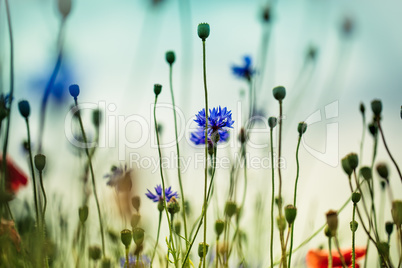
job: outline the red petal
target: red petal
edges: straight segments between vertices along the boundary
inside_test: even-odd
[[[26,174],[18,167],[17,166],[10,157],[7,157],[7,172],[8,174],[6,178],[7,178],[7,182],[11,191],[14,193],[18,191],[19,187],[26,185],[28,181],[28,178]],[[0,163],[2,163],[2,160],[0,155]]]

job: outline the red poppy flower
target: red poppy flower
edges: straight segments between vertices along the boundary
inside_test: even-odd
[[[312,268],[328,268],[328,250],[309,250],[306,257],[306,261],[307,267]],[[348,267],[352,267],[352,249],[341,250],[341,254],[342,254]],[[342,264],[338,253],[336,250],[332,252],[332,258],[333,268],[342,267]],[[356,258],[356,262],[360,259],[365,256],[366,252],[366,248],[356,248],[355,251]],[[356,263],[355,267],[359,267],[360,266]]]
[[[7,157],[7,167],[6,186],[8,191],[14,194],[16,193],[21,186],[25,186],[28,182],[28,178],[26,174],[14,163],[10,157]],[[0,155],[0,169],[2,166],[2,159]]]

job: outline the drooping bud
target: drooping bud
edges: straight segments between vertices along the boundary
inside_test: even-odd
[[[203,40],[201,41],[205,41],[208,37],[210,33],[210,27],[208,23],[200,23],[198,26],[197,33],[198,31],[198,36]]]
[[[75,98],[77,98],[80,92],[79,86],[77,84],[73,84],[69,86],[69,91],[71,96]]]
[[[374,137],[376,137],[378,132],[378,125],[374,122],[373,122],[369,124],[368,127],[370,134]]]
[[[36,169],[40,172],[42,172],[46,164],[46,159],[45,155],[41,154],[37,154],[34,158],[34,161]]]
[[[95,245],[96,246],[90,246],[88,249],[88,253],[90,258],[95,261],[99,260],[101,257],[101,248],[99,246]]]
[[[167,51],[165,55],[166,60],[171,66],[175,61],[175,53],[172,51]]]
[[[361,198],[361,194],[359,192],[356,192],[352,193],[352,198],[351,198],[353,203],[356,204],[360,201]]]
[[[132,238],[132,232],[130,230],[126,229],[125,229],[121,231],[121,242],[126,246],[124,247],[129,248],[131,244]]]
[[[301,122],[298,124],[298,128],[297,129],[300,137],[306,132],[307,128],[307,124],[305,122]]]
[[[138,228],[133,229],[133,238],[136,245],[138,246],[142,245],[142,244],[144,240],[144,232],[145,232],[142,228],[136,227]]]
[[[285,216],[286,220],[289,225],[292,224],[295,220],[297,213],[297,208],[292,205],[287,205],[284,209]]]
[[[327,223],[328,227],[332,234],[332,236],[335,236],[338,226],[338,215],[336,211],[330,210],[326,213],[326,215]]]
[[[328,226],[329,225],[325,226],[324,231],[325,236],[330,237],[334,236],[333,235]]]
[[[20,113],[24,118],[28,118],[30,114],[30,105],[28,101],[26,100],[21,100],[18,104],[19,111]]]
[[[364,116],[365,114],[365,106],[363,102],[360,103],[360,108],[359,106],[361,114]]]
[[[80,206],[78,213],[79,211],[79,218],[81,223],[84,224],[88,217],[88,207],[89,206],[85,205],[81,207]]]
[[[230,218],[231,217],[236,213],[237,209],[237,204],[233,201],[227,201],[225,205],[225,210],[224,210],[226,215]]]
[[[100,125],[100,123],[102,119],[102,114],[101,110],[97,109],[95,109],[92,114],[92,122],[93,124],[97,129]]]
[[[285,87],[281,86],[276,86],[278,87],[273,88],[273,94],[274,98],[280,102],[284,99],[286,95],[286,91]]]
[[[223,220],[218,219],[217,221],[216,219],[215,226],[215,231],[217,236],[219,237],[222,233],[224,229],[224,224],[225,224]]]
[[[202,241],[200,244],[199,242],[198,251],[198,256],[201,258],[203,258],[204,254],[204,244],[205,246],[205,255],[207,255],[209,247],[209,245],[205,243],[205,245]]]
[[[157,97],[161,92],[162,88],[162,85],[158,84],[154,84],[154,92]]]
[[[181,222],[179,221],[175,221],[174,226],[174,230],[176,234],[180,234],[181,230]]]
[[[263,11],[263,21],[268,23],[269,21],[270,23],[271,17],[271,10],[269,6],[266,6]]]
[[[277,118],[275,117],[269,117],[268,120],[268,124],[271,129],[272,129],[276,126],[277,122]]]
[[[131,200],[132,204],[132,205],[138,213],[140,206],[141,202],[139,201],[141,201],[139,196],[133,196]]]
[[[243,144],[246,142],[247,138],[246,132],[244,128],[241,128],[240,130],[239,137],[239,141]]]

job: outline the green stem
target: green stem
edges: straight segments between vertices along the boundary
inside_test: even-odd
[[[355,268],[355,231],[354,227],[355,223],[355,215],[356,205],[354,202],[353,206],[352,219],[353,228],[352,233],[352,267]]]
[[[279,135],[278,156],[278,168],[279,186],[278,203],[279,217],[282,218],[282,196],[281,192],[282,188],[282,183],[281,168],[279,163],[281,158],[281,154],[282,140],[281,135],[282,137],[282,124],[283,108],[282,101],[279,101],[280,114],[279,117]],[[282,254],[282,262],[283,268],[287,268],[286,255],[286,249],[284,239],[284,231],[280,228],[279,233],[280,231],[280,239]]]
[[[328,268],[332,268],[332,253],[331,240],[331,236],[329,236],[328,239],[329,255],[328,253]]]
[[[338,240],[336,235],[332,238],[334,238],[335,244],[336,247],[341,261],[342,265],[343,268],[347,268],[343,255],[342,256]]]
[[[158,227],[157,236],[155,244],[152,255],[150,263],[150,267],[152,267],[153,261],[155,256],[156,250],[158,243],[159,239],[160,231],[162,216],[162,212],[160,212],[159,215]]]
[[[170,65],[170,72],[169,76],[170,82],[170,89],[173,108],[174,121],[175,131],[176,146],[177,156],[178,176],[180,191],[182,203],[183,211],[182,215],[183,219],[184,227],[184,236],[187,241],[187,225],[186,220],[185,201],[184,194],[181,176],[181,166],[180,155],[179,144],[177,128],[177,124],[175,100],[173,91],[172,78],[172,70],[173,68],[171,63]],[[186,249],[187,247],[187,242],[186,244]]]
[[[362,137],[360,145],[360,153],[359,158],[360,156],[360,162],[363,163],[363,148],[365,136],[366,126],[366,122],[365,115],[363,112],[362,117],[362,126],[363,124],[362,133]]]
[[[377,120],[378,125],[378,129],[380,130],[381,135],[384,145],[384,146],[386,150],[397,170],[399,176],[402,182],[402,175],[399,167],[392,155],[387,145],[383,131],[381,125],[380,120]]]
[[[126,263],[125,266],[126,267],[128,268],[129,266],[129,247],[126,247],[125,250]]]
[[[45,216],[47,205],[47,198],[43,183],[43,180],[42,171],[39,171],[40,185],[41,189],[44,199],[44,205],[42,215],[42,225],[43,239],[45,240],[46,238],[46,233]],[[45,249],[44,252],[45,256],[44,257],[45,267],[49,267],[48,261],[47,252]],[[45,241],[43,242],[45,243]]]
[[[203,243],[204,241],[203,248],[203,268],[205,268],[206,264],[206,245],[207,223],[207,184],[208,166],[208,162],[207,164],[208,158],[208,94],[207,90],[206,71],[206,59],[205,44],[205,40],[202,40],[203,50],[203,77],[204,83],[205,105],[205,125],[206,123],[205,130],[205,160],[204,181],[204,212],[205,210],[204,217],[204,236]]]
[[[36,219],[36,223],[40,226],[39,210],[38,199],[37,187],[34,169],[32,153],[31,146],[31,138],[30,131],[29,122],[28,118],[25,118],[26,126],[27,130],[28,148],[29,157],[30,163],[30,167],[32,176],[34,199],[35,207]],[[7,161],[2,161],[5,162]]]
[[[165,184],[162,167],[162,155],[160,145],[159,137],[159,133],[157,129],[156,108],[157,100],[158,96],[156,94],[155,98],[154,107],[154,118],[155,132],[157,140],[158,151],[159,157],[159,165],[161,178],[162,184],[162,191],[163,205],[166,215],[168,223],[170,238],[172,237],[172,231],[171,224],[168,211],[167,209],[165,193]],[[177,264],[177,257],[175,251],[175,246],[173,241],[172,239],[171,245],[172,243],[172,248],[173,252],[171,252],[173,256],[175,265]]]
[[[92,182],[93,193],[94,195],[97,208],[101,236],[102,244],[102,253],[104,258],[106,256],[105,247],[105,243],[104,232],[103,223],[100,206],[98,197],[96,189],[96,184],[94,172],[92,162],[91,155],[88,149],[87,144],[87,140],[82,120],[80,113],[78,112],[77,114],[83,138],[85,145],[85,151],[88,158],[88,162],[89,164]],[[75,107],[78,108],[78,104],[77,97],[74,97]]]
[[[272,193],[271,204],[271,230],[270,237],[271,235],[270,246],[270,257],[271,267],[273,267],[273,240],[274,220],[274,192],[275,188],[274,173],[274,164],[273,145],[273,130],[271,127],[270,132],[270,136],[271,156],[271,167],[272,173],[271,178],[272,176],[271,189]]]
[[[293,204],[295,208],[296,206],[297,186],[298,185],[299,173],[299,156],[298,156],[301,138],[303,136],[299,135],[296,151],[296,166],[297,164],[296,176],[294,192],[294,202]],[[289,254],[288,267],[291,267],[291,261],[293,245],[293,244],[294,224],[293,222],[291,229],[291,234],[290,247]]]
[[[215,260],[215,268],[218,268],[219,264],[219,260],[218,249],[219,240],[219,236],[218,235],[216,241],[216,245]]]
[[[245,144],[242,144],[242,145],[244,148],[244,157],[243,155],[244,163],[244,188],[243,193],[242,200],[240,208],[240,212],[243,212],[244,205],[245,203],[247,188],[247,180],[248,182],[247,175],[247,164],[246,153]]]
[[[183,261],[183,266],[181,267],[185,268],[184,267],[189,256],[191,250],[202,224],[202,220],[206,211],[207,210],[203,209],[201,214],[199,218],[200,218],[200,221],[198,222],[198,226],[193,238],[192,238],[186,253],[185,257]],[[209,204],[211,197],[214,179],[215,172],[216,168],[216,149],[215,147],[213,166],[211,180],[211,182],[208,189],[207,200],[207,206],[208,208]]]

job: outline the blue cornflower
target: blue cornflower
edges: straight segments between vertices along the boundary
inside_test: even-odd
[[[249,56],[244,56],[244,65],[242,66],[238,66],[232,65],[232,67],[231,68],[233,73],[237,76],[241,78],[246,78],[244,79],[250,80],[255,71],[251,66],[251,57]]]
[[[214,108],[209,110],[208,124],[208,142],[211,142],[211,136],[215,135],[219,135],[218,140],[220,142],[224,142],[228,140],[229,136],[228,128],[233,128],[234,121],[232,119],[232,112],[225,107],[223,109],[219,106],[218,108]],[[195,132],[191,133],[190,140],[197,145],[201,144],[205,144],[205,129],[206,125],[205,116],[205,108],[197,113],[194,121],[198,124],[198,128]]]
[[[148,193],[146,193],[146,196],[154,202],[158,202],[162,200],[163,200],[162,189],[161,185],[158,185],[154,188],[156,192],[156,195],[154,194],[148,189]],[[166,202],[169,202],[170,200],[173,196],[177,198],[178,198],[178,196],[177,192],[173,192],[171,189],[171,187],[165,189]]]

